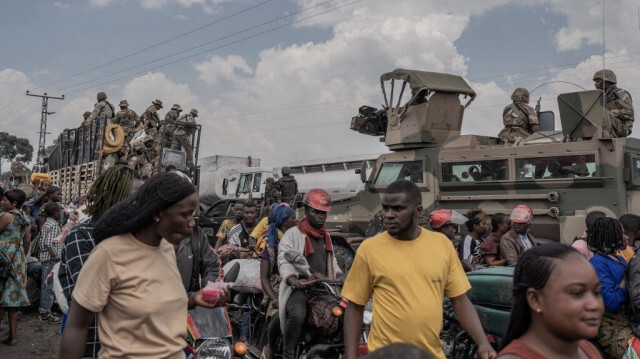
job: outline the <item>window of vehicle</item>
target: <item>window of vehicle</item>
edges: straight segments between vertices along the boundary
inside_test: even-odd
[[[238,184],[236,195],[240,194],[249,193],[251,188],[251,182],[252,174],[244,174],[240,176],[240,178]]]
[[[220,201],[206,211],[206,217],[213,217],[224,216],[228,215],[230,205],[230,201]]]
[[[631,163],[632,183],[635,185],[640,185],[640,158],[631,158]]]
[[[471,161],[444,163],[442,165],[442,182],[476,182],[485,181],[508,180],[508,163],[506,159],[501,159],[499,160]]]
[[[253,192],[260,192],[261,181],[262,173],[256,173],[254,177],[253,184]]]
[[[590,178],[596,176],[596,171],[595,154],[585,154],[581,155],[559,156],[516,159],[516,180],[552,179],[563,178]]]
[[[387,185],[398,180],[404,179],[416,183],[424,183],[423,174],[423,160],[414,160],[416,161],[394,162],[384,162],[375,181],[375,185]]]

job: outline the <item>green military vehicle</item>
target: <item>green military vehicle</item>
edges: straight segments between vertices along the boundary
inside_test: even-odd
[[[584,217],[589,211],[600,210],[615,217],[640,211],[640,140],[633,138],[613,138],[607,130],[607,116],[601,91],[597,90],[560,94],[558,100],[562,131],[545,130],[541,120],[541,131],[513,144],[501,144],[496,136],[460,135],[464,111],[477,95],[462,77],[448,74],[398,69],[381,76],[385,111],[364,107],[352,121],[351,128],[365,134],[382,137],[391,152],[379,157],[369,177],[361,175],[366,187],[355,196],[335,201],[327,221],[328,227],[354,242],[375,233],[379,226],[376,216],[381,211],[381,197],[387,185],[398,179],[410,179],[421,189],[425,214],[439,208],[454,209],[463,213],[474,208],[480,208],[490,215],[501,212],[508,213],[518,204],[526,204],[533,209],[532,233],[541,240],[569,243],[584,231]],[[553,112],[540,113],[541,119],[548,119],[553,123]]]

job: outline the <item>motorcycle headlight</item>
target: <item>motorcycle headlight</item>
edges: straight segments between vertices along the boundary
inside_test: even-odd
[[[230,345],[228,341],[221,339],[215,338],[217,339],[207,339],[201,344],[197,347],[196,352],[195,359],[232,359],[232,350]]]
[[[365,309],[363,315],[363,324],[366,325],[370,325],[372,321],[373,316],[372,311]]]

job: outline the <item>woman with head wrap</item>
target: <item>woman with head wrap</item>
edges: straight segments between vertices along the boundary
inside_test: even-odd
[[[198,194],[190,181],[172,172],[165,172],[152,177],[133,195],[113,206],[98,219],[93,231],[96,246],[81,270],[72,295],[73,299],[60,347],[59,358],[82,359],[87,331],[96,313],[98,313],[98,331],[101,343],[99,358],[123,357],[134,358],[184,358],[183,350],[186,345],[186,325],[188,305],[214,307],[215,303],[205,303],[201,291],[187,297],[177,266],[174,247],[191,234],[195,226],[193,215],[198,207]]]
[[[269,224],[266,238],[262,240],[266,242],[266,248],[260,255],[261,260],[260,275],[262,287],[265,294],[263,304],[270,304],[266,315],[271,318],[268,329],[268,342],[263,350],[261,358],[270,358],[275,345],[275,341],[280,333],[280,322],[277,314],[278,304],[278,292],[279,284],[281,280],[278,269],[277,257],[278,253],[278,246],[280,239],[287,230],[296,226],[295,214],[294,210],[285,203],[274,205],[269,214]]]

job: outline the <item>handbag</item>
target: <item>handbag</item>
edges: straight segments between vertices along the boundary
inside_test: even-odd
[[[0,281],[5,281],[9,279],[11,275],[11,262],[7,260],[4,256],[0,256]],[[12,258],[12,262],[15,257],[15,252],[13,257]]]

